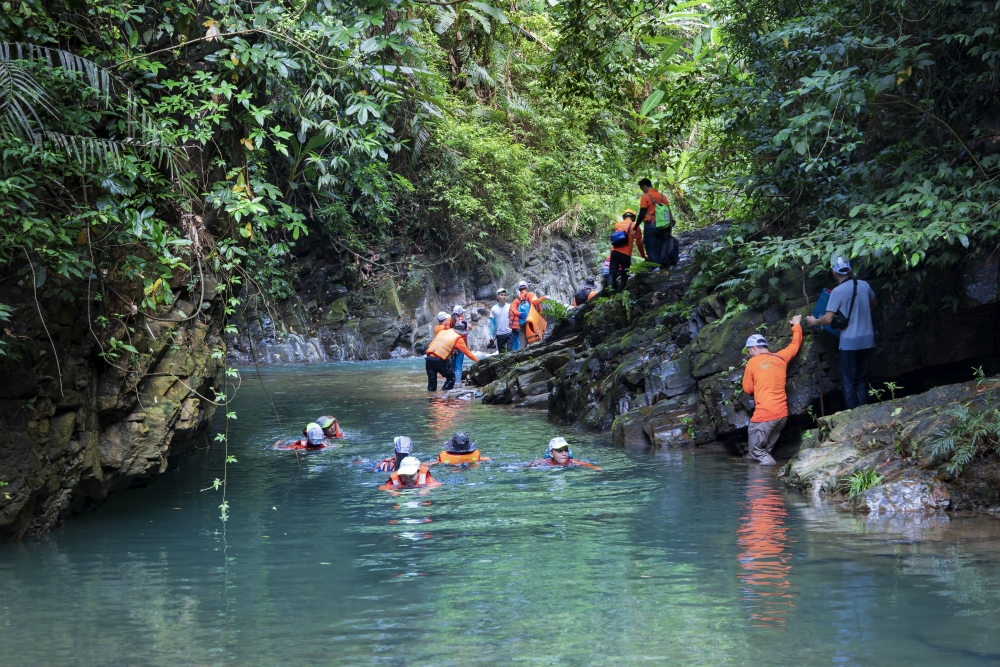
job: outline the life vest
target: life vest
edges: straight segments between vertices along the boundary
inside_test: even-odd
[[[387,482],[379,488],[382,490],[392,490],[410,488],[425,488],[439,486],[440,483],[434,480],[426,466],[421,465],[416,476],[417,484],[413,487],[404,487],[400,481],[399,476],[397,472],[393,472]]]
[[[438,458],[438,463],[442,463],[454,465],[459,465],[467,463],[474,463],[483,460],[478,449],[468,453],[453,453],[445,451],[440,451]]]
[[[596,291],[587,286],[585,286],[576,292],[574,296],[574,306],[580,306],[587,302],[596,295]]]
[[[537,308],[532,307],[529,311],[525,324],[525,335],[526,339],[529,344],[538,342],[542,339],[547,328],[547,321],[541,314]]]
[[[434,329],[434,334],[435,336],[445,329],[450,328],[448,325],[449,323],[448,324],[447,322],[436,325]]]
[[[434,356],[442,360],[449,359],[454,350],[456,342],[462,336],[453,329],[449,328],[438,333],[428,346],[426,352],[427,356]]]

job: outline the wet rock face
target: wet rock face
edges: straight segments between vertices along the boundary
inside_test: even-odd
[[[24,308],[19,334],[27,337],[20,361],[9,360],[0,376],[0,479],[8,484],[0,488],[0,542],[47,531],[72,515],[99,505],[110,492],[150,481],[196,446],[208,446],[207,431],[216,406],[210,400],[222,369],[223,344],[219,331],[222,309],[216,297],[197,319],[181,323],[147,321],[133,340],[139,354],[123,354],[110,365],[97,356],[98,350],[82,312],[66,319],[62,303],[46,303],[43,311],[51,331],[54,321],[60,332],[60,375],[33,305]],[[194,313],[193,305],[179,300],[161,317],[180,320],[180,312]],[[19,305],[18,294],[4,294],[4,302]]]
[[[527,280],[533,293],[569,305],[586,276],[598,277],[598,246],[593,240],[569,239],[557,236],[541,240],[525,251],[492,264],[479,263],[470,269],[458,269],[423,258],[401,258],[411,266],[400,280],[389,278],[373,286],[352,290],[345,286],[345,268],[355,260],[352,255],[316,250],[299,259],[297,295],[266,310],[237,314],[238,335],[228,337],[229,351],[236,363],[305,363],[330,360],[373,360],[423,353],[432,338],[439,310],[450,314],[456,305],[462,306],[472,327],[467,341],[472,351],[485,351],[489,342],[489,311],[496,302],[496,289],[505,287],[511,297],[516,295],[515,285],[518,280]]]

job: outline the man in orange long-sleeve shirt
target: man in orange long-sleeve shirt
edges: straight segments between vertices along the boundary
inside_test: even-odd
[[[746,347],[751,358],[747,362],[741,384],[745,393],[753,395],[755,407],[748,430],[749,457],[761,464],[772,465],[777,462],[770,454],[787,420],[788,414],[786,390],[787,365],[800,349],[803,333],[800,325],[801,315],[796,315],[791,318],[792,340],[788,346],[776,353],[769,352],[765,338],[757,333],[747,338]]]

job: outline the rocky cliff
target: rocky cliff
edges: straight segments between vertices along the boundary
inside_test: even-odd
[[[763,332],[776,350],[790,340],[789,315],[807,312],[824,286],[824,275],[807,280],[801,272],[786,272],[770,283],[775,296],[768,308],[755,310],[733,303],[725,304],[713,293],[689,293],[697,253],[709,251],[726,230],[716,226],[681,236],[682,260],[673,270],[649,272],[648,265],[639,265],[624,294],[597,298],[575,312],[548,340],[525,351],[482,360],[468,371],[468,377],[483,389],[483,402],[547,409],[552,417],[611,432],[616,442],[632,446],[681,446],[723,441],[737,451],[745,451],[745,432],[751,413],[749,398],[741,392],[743,345],[749,333]],[[893,281],[868,277],[883,303],[874,314],[878,340],[870,377],[874,388],[888,398],[884,383],[892,382],[895,397],[918,393],[936,386],[971,378],[973,365],[985,367],[987,373],[1000,370],[1000,341],[995,323],[1000,310],[997,256],[970,256],[962,266],[909,273]],[[798,448],[802,431],[811,428],[823,408],[829,414],[843,407],[838,388],[836,339],[827,334],[807,331],[802,348],[789,367],[787,394],[792,417],[780,443],[786,456]]]
[[[517,280],[527,280],[536,294],[547,294],[554,300],[568,304],[586,276],[597,276],[600,262],[595,242],[558,236],[542,238],[524,251],[493,262],[483,262],[470,269],[389,250],[380,256],[380,265],[363,264],[348,252],[338,253],[330,249],[316,249],[295,260],[296,296],[267,308],[261,303],[236,315],[241,334],[228,338],[230,353],[237,362],[280,363],[375,359],[421,353],[431,338],[438,310],[450,313],[454,305],[462,305],[474,327],[468,339],[473,350],[483,350],[489,340],[487,318],[499,286],[512,290]]]
[[[112,491],[145,483],[165,471],[194,446],[208,445],[206,434],[214,409],[211,390],[222,370],[221,299],[214,294],[214,281],[206,279],[206,301],[194,304],[180,297],[158,314],[160,321],[125,315],[114,320],[97,317],[97,312],[135,313],[131,300],[109,289],[104,292],[96,287],[89,296],[50,284],[38,293],[51,295],[36,302],[29,276],[26,280],[7,279],[0,301],[15,306],[15,317],[6,331],[7,351],[0,367],[0,542],[46,531],[70,516],[96,506]],[[176,295],[201,297],[198,279],[183,274],[170,284]]]

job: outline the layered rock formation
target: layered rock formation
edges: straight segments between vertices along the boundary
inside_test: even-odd
[[[127,332],[124,324],[110,332],[89,321],[86,300],[43,299],[39,304],[52,341],[45,332],[30,287],[12,286],[10,281],[0,300],[15,306],[16,318],[8,330],[8,354],[0,371],[0,507],[0,542],[46,531],[69,516],[96,506],[112,491],[145,483],[168,469],[194,447],[208,444],[206,433],[215,408],[212,389],[222,370],[224,344],[219,333],[222,306],[209,288],[203,305],[179,299],[160,318],[176,321],[129,320],[135,331]],[[137,350],[136,354],[120,346],[113,353],[108,341],[115,336]],[[173,287],[180,292],[188,281],[186,276]],[[98,339],[108,355],[102,359]]]
[[[298,276],[295,296],[269,309],[247,310],[235,318],[242,334],[228,338],[230,352],[238,362],[277,363],[381,359],[422,352],[430,340],[439,310],[450,313],[455,305],[462,305],[474,327],[468,339],[472,350],[484,350],[489,340],[487,320],[498,288],[504,285],[512,294],[515,281],[526,279],[535,293],[549,295],[553,300],[568,304],[586,276],[597,276],[599,261],[594,242],[555,236],[544,239],[520,254],[472,269],[458,269],[446,264],[434,264],[425,258],[388,254],[385,273],[362,282],[363,288],[349,289],[348,268],[354,258],[348,254],[337,255],[318,249],[295,261]]]
[[[738,453],[746,450],[745,430],[752,413],[749,397],[742,393],[743,345],[749,333],[764,332],[773,350],[785,346],[790,338],[789,315],[807,312],[824,285],[821,277],[807,281],[801,273],[789,272],[772,281],[773,305],[760,311],[733,304],[724,305],[714,294],[689,295],[695,254],[710,249],[726,229],[710,228],[681,237],[682,262],[670,271],[649,272],[640,266],[625,294],[596,299],[578,310],[545,342],[521,352],[487,359],[471,367],[467,376],[483,389],[483,402],[547,409],[551,416],[598,430],[611,430],[614,441],[629,446],[681,446],[723,441]],[[974,256],[955,269],[908,274],[890,284],[878,278],[870,281],[882,301],[874,316],[878,340],[871,372],[872,386],[887,399],[890,395],[907,396],[946,383],[971,378],[973,366],[985,366],[986,373],[1000,371],[1000,341],[995,323],[999,314],[997,257]],[[831,335],[807,331],[801,350],[789,366],[787,387],[791,417],[777,452],[787,456],[798,449],[802,431],[812,428],[823,406],[828,414],[844,407],[838,390],[837,341]],[[903,493],[898,497],[935,497],[928,487]],[[898,500],[872,498],[871,503],[885,506]],[[880,407],[864,408],[880,415]],[[914,489],[924,481],[912,481]]]

